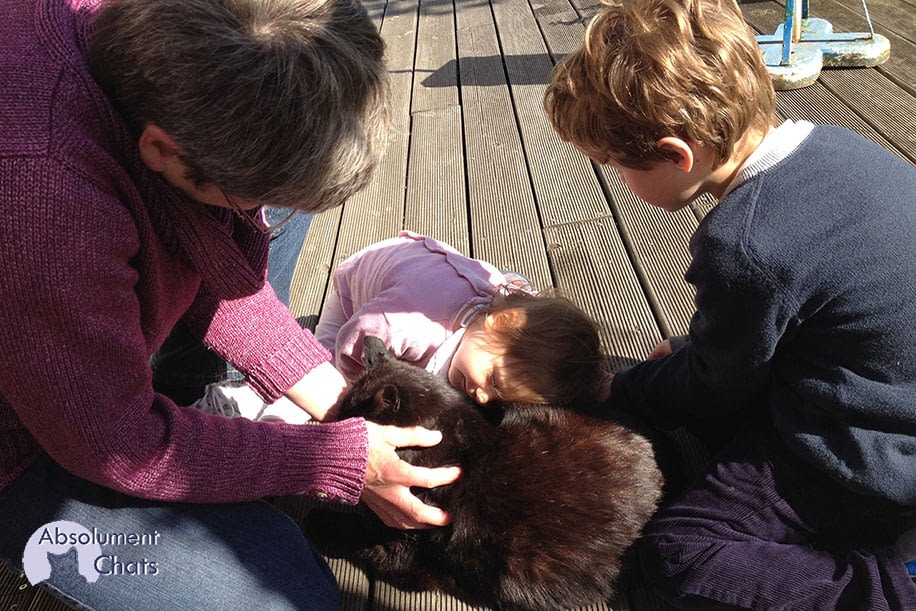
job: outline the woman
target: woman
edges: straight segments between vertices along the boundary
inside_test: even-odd
[[[437,444],[438,432],[375,426],[359,419],[300,426],[222,418],[183,407],[153,389],[149,360],[179,320],[242,373],[266,401],[284,394],[318,421],[328,421],[347,384],[313,336],[300,328],[266,281],[268,233],[258,209],[263,205],[314,212],[338,205],[368,182],[382,152],[387,125],[383,44],[360,4],[350,0],[116,0],[101,7],[96,0],[3,1],[0,35],[0,268],[3,320],[0,330],[0,476],[0,556],[17,564],[30,537],[48,523],[66,521],[103,534],[133,533],[157,544],[103,548],[93,581],[59,563],[46,584],[69,600],[93,608],[240,608],[335,608],[337,592],[331,573],[290,521],[257,498],[302,492],[354,503],[361,498],[390,525],[408,528],[447,523],[449,516],[413,497],[408,487],[441,485],[457,478],[457,469],[420,470],[397,459],[396,446]]]

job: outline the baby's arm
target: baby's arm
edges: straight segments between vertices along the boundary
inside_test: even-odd
[[[384,300],[374,300],[358,310],[339,328],[333,350],[336,366],[351,383],[362,373],[364,366],[362,351],[364,337],[369,336],[378,337],[385,345],[388,352],[397,358],[413,361],[415,356],[402,339],[401,324],[394,325],[391,320],[390,307]],[[417,325],[409,325],[404,327],[412,333],[421,333],[422,321],[418,321]]]
[[[319,342],[330,352],[334,355],[336,361],[336,348],[337,338],[341,329],[348,319],[338,296],[336,290],[332,290],[329,295],[324,304],[314,333]]]
[[[335,338],[333,325],[320,323],[316,333],[320,341],[330,341],[335,365],[351,383],[362,373],[364,366],[362,353],[363,341],[366,336],[374,336],[382,340],[388,352],[397,359],[424,366],[436,349],[448,336],[442,325],[419,312],[409,310],[402,301],[389,299],[383,294],[366,303],[336,329]]]

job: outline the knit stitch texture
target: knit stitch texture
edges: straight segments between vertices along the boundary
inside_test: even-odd
[[[207,207],[189,199],[143,165],[134,139],[88,72],[85,56],[96,1],[26,2],[2,0],[0,14],[0,304],[0,490],[11,482],[43,451],[77,476],[140,497],[197,502],[239,501],[296,492],[322,493],[354,504],[361,493],[367,458],[367,431],[361,419],[322,425],[295,426],[216,417],[178,406],[152,390],[148,360],[182,316],[210,348],[237,366],[266,400],[273,400],[330,355],[308,331],[302,330],[266,282],[267,238],[237,222],[228,210]]]

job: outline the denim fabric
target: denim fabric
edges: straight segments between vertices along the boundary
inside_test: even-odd
[[[229,364],[207,348],[191,333],[183,322],[179,322],[159,350],[150,360],[154,376],[154,386],[158,392],[168,395],[181,405],[189,405],[202,395],[207,384],[229,380],[241,380],[245,377]],[[290,286],[300,251],[312,219],[311,214],[297,213],[290,222],[285,224],[272,234],[268,258],[268,280],[282,303],[290,305]],[[265,208],[265,215],[268,225],[274,225],[283,221],[289,214],[289,210],[281,208]]]
[[[299,212],[287,223],[275,231],[271,237],[268,259],[268,279],[280,301],[288,306],[290,302],[290,288],[296,265],[303,243],[314,215]],[[276,225],[286,219],[289,214],[289,209],[266,207],[265,216],[268,226]]]
[[[118,611],[125,610],[167,609],[196,610],[302,609],[319,611],[339,609],[338,590],[334,576],[323,559],[314,551],[294,522],[266,502],[213,505],[168,504],[132,498],[81,479],[68,473],[44,455],[0,495],[0,558],[21,571],[24,548],[31,535],[50,522],[61,520],[76,522],[90,531],[97,528],[104,558],[98,566],[101,573],[94,582],[81,575],[76,566],[77,555],[88,552],[75,546],[68,552],[53,553],[51,578],[41,584],[66,602],[81,608]],[[132,534],[145,536],[145,544],[107,543],[117,535]]]
[[[752,609],[880,611],[916,609],[916,589],[893,545],[916,510],[852,492],[797,459],[767,426],[749,428],[719,454],[703,481],[653,518],[638,546],[646,578],[664,598],[681,609]]]

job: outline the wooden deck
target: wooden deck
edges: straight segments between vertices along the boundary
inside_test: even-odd
[[[596,10],[592,0],[371,0],[366,3],[386,42],[394,96],[392,140],[385,161],[372,185],[341,208],[318,216],[311,226],[294,280],[292,309],[304,325],[315,325],[334,265],[365,245],[408,229],[444,240],[464,253],[525,274],[538,286],[555,286],[598,319],[606,349],[618,366],[645,356],[661,338],[685,332],[693,308],[691,288],[681,279],[688,262],[687,241],[713,202],[707,199],[677,214],[664,213],[634,198],[609,169],[594,165],[555,137],[540,106],[554,63],[579,45],[585,22]],[[812,87],[777,94],[780,116],[847,126],[916,164],[916,0],[869,0],[869,7],[876,30],[891,40],[891,59],[880,68],[826,70]],[[460,601],[434,594],[406,594],[370,579],[350,565],[332,559],[343,593],[343,609],[408,610],[467,609]],[[0,571],[0,609],[52,609],[65,608],[19,576]],[[861,3],[813,0],[811,14],[829,20],[837,31],[866,31]],[[758,33],[770,34],[783,19],[783,7],[772,0],[742,3],[747,20]],[[593,609],[663,609],[641,584],[633,582],[615,600]],[[298,502],[284,499],[277,502],[297,519],[306,519]]]

